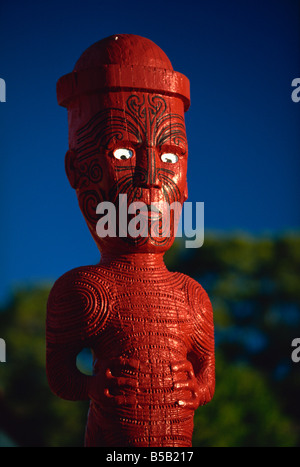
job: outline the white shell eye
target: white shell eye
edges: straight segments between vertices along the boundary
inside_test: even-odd
[[[165,153],[161,155],[161,160],[164,162],[169,163],[173,163],[173,164],[177,162],[178,160],[178,156],[172,153]]]
[[[125,160],[130,159],[133,155],[133,151],[129,149],[124,148],[120,148],[115,150],[114,150],[113,154],[115,158],[121,160]]]

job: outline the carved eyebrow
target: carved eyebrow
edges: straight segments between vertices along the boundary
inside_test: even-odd
[[[99,151],[99,147],[105,147],[107,148],[112,140],[121,141],[124,139],[125,134],[129,134],[133,136],[137,143],[142,142],[142,136],[139,126],[134,124],[132,121],[124,116],[124,112],[120,109],[107,109],[98,113],[83,127],[77,131],[77,151],[81,160],[91,156],[95,154]],[[123,115],[111,115],[111,110],[122,112]]]
[[[173,114],[170,124],[161,128],[156,137],[157,139],[157,145],[161,146],[165,144],[165,143],[169,141],[177,146],[184,146],[186,152],[187,141],[184,121],[182,117],[178,115]],[[177,117],[179,121],[175,121]]]

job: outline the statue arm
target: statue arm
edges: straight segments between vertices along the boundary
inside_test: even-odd
[[[50,388],[59,397],[69,400],[88,400],[93,376],[84,375],[78,369],[76,365],[77,356],[83,348],[92,347],[94,334],[101,332],[103,315],[99,303],[101,294],[97,295],[91,284],[86,281],[83,272],[75,270],[65,274],[54,285],[49,296],[47,306],[46,333],[46,371]]]
[[[53,393],[63,399],[76,401],[79,400],[89,400],[89,387],[91,376],[84,375],[77,369],[76,362],[76,358],[81,349],[71,345],[53,344],[47,342],[46,367],[47,374],[49,385]]]
[[[192,329],[187,337],[188,340],[187,359],[174,363],[172,366],[173,371],[178,374],[174,387],[180,391],[185,390],[189,391],[189,396],[183,393],[179,397],[178,404],[183,407],[195,410],[201,405],[204,405],[212,399],[215,388],[215,363],[214,340],[213,312],[210,300],[206,292],[197,282],[190,278],[187,278],[186,285],[186,301],[188,305],[188,314]]]
[[[192,370],[197,381],[197,390],[199,401],[199,405],[204,405],[212,399],[215,389],[215,362],[214,339],[214,334],[213,311],[211,303],[207,294],[198,283],[190,295],[192,308],[194,316],[194,331],[191,336],[191,349],[188,354],[188,358],[192,365]]]
[[[203,405],[209,402],[213,396],[215,388],[215,363],[214,340],[214,335],[213,312],[211,303],[207,294],[201,286],[201,287],[197,294],[195,314],[195,321],[194,332],[192,336],[192,351],[190,357],[199,386],[200,398],[200,405]]]

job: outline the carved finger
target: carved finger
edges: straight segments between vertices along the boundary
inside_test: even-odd
[[[183,408],[195,410],[198,408],[199,404],[198,400],[195,398],[192,399],[187,401],[185,400],[180,400],[178,401],[178,405]]]
[[[114,378],[114,376],[113,376],[110,368],[107,368],[105,372],[105,377],[109,380],[115,379]]]
[[[120,395],[122,396],[116,396],[115,398],[115,402],[117,406],[135,406],[137,405],[137,401],[136,397],[132,396],[124,395]]]
[[[193,367],[190,361],[186,360],[178,362],[174,364],[173,363],[171,367],[174,372],[183,372],[185,371],[189,373],[194,373],[193,371]]]
[[[105,405],[105,407],[110,407],[131,406],[136,406],[137,402],[136,398],[134,396],[122,395],[114,395],[110,394],[109,390],[105,388],[104,394],[106,398]]]
[[[127,387],[134,388],[135,390],[138,386],[138,382],[136,379],[125,377],[116,377],[114,380],[114,385],[118,387],[118,388]]]
[[[175,383],[174,384],[174,388],[177,389],[188,389],[194,393],[196,393],[196,382],[193,380],[186,380],[184,381],[179,381]]]

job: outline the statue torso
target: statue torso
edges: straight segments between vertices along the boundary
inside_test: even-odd
[[[107,267],[90,267],[82,272],[86,281],[94,286],[102,297],[98,304],[100,320],[90,319],[91,327],[86,329],[94,355],[94,373],[101,371],[102,361],[111,362],[113,376],[131,377],[137,380],[137,389],[127,388],[124,392],[134,397],[136,401],[135,405],[129,404],[115,409],[112,414],[112,409],[100,408],[92,400],[87,429],[86,443],[93,445],[95,433],[105,438],[104,445],[163,446],[190,446],[193,423],[193,413],[178,406],[177,402],[184,391],[174,391],[174,383],[178,376],[173,373],[170,363],[186,361],[190,345],[189,340],[193,330],[192,314],[186,298],[187,292],[186,276],[176,273],[171,273],[164,268],[138,269],[123,266],[118,269]],[[120,357],[129,364],[119,365],[116,360]],[[104,425],[106,432],[101,432]],[[92,432],[92,440],[88,434]],[[94,443],[99,445],[99,439]]]

